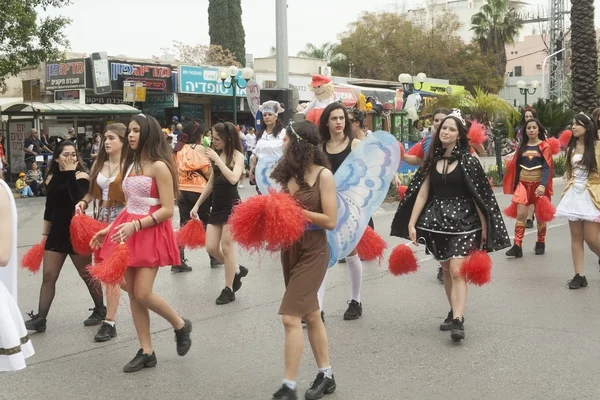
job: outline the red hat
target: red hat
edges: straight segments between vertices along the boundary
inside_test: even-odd
[[[315,87],[317,87],[331,82],[331,79],[328,77],[321,75],[314,75],[310,84],[310,86]]]

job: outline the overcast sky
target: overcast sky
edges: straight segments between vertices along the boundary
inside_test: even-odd
[[[64,31],[71,43],[71,51],[86,53],[105,51],[110,55],[124,54],[131,57],[147,58],[153,55],[160,55],[160,48],[169,48],[174,40],[190,44],[209,44],[207,7],[209,0],[72,0],[73,5],[59,10],[61,14],[71,17],[74,22]],[[355,21],[363,11],[378,11],[396,8],[409,9],[425,6],[425,0],[384,0],[378,1],[356,0],[288,0],[289,54],[294,55],[303,49],[306,43],[321,44],[328,41],[335,41],[338,33],[343,32],[351,22]],[[246,51],[256,57],[267,56],[271,47],[275,45],[275,0],[242,0],[243,22],[246,34]],[[600,27],[600,6],[596,0],[596,25]],[[548,0],[529,0],[531,4],[548,4]]]

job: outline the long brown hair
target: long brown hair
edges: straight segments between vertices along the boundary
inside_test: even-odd
[[[459,149],[467,151],[469,147],[468,135],[468,126],[465,126],[459,119],[449,114],[440,124],[433,138],[429,149],[421,168],[426,177],[434,167],[438,160],[438,156],[436,154],[436,150],[441,149],[443,146],[439,136],[444,122],[450,119],[454,120],[457,126],[458,133],[457,140],[455,147]]]
[[[236,150],[243,154],[242,146],[240,137],[238,132],[234,125],[228,122],[221,122],[214,125],[213,129],[219,136],[224,143],[224,150],[216,150],[218,154],[225,153],[226,157],[226,166],[230,169],[233,157]],[[215,166],[213,162],[213,167]]]
[[[166,164],[172,176],[175,198],[179,194],[177,170],[173,158],[173,151],[171,147],[167,142],[164,136],[160,125],[154,117],[143,114],[139,114],[132,117],[131,121],[135,121],[140,127],[140,132],[137,149],[133,151],[128,143],[125,158],[123,165],[123,170],[126,171],[133,165],[134,161],[146,160],[154,162],[161,161]]]
[[[322,143],[325,143],[331,139],[331,134],[328,125],[328,121],[331,113],[336,110],[340,109],[343,111],[345,122],[344,129],[343,133],[345,138],[348,138],[351,143],[354,138],[352,131],[351,125],[348,118],[348,113],[344,106],[340,102],[336,102],[330,104],[326,107],[321,115],[319,122],[319,129]]]
[[[583,113],[574,115],[573,123],[585,128],[584,139],[584,153],[581,161],[581,165],[588,174],[598,172],[598,166],[596,162],[595,147],[597,139],[597,126],[592,117]],[[568,176],[571,177],[573,174],[573,168],[572,159],[578,139],[573,135],[571,135],[566,154]]]
[[[127,127],[121,123],[114,123],[107,126],[105,133],[101,136],[101,140],[97,157],[92,167],[90,175],[90,194],[95,189],[97,177],[103,168],[105,162],[109,161],[109,156],[105,149],[105,134],[110,131],[117,135],[123,144],[120,157],[119,173],[122,174],[122,163],[125,157],[127,150],[125,144],[125,135],[127,131]]]

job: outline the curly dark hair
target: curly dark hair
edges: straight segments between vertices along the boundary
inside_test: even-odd
[[[300,121],[302,122],[292,123],[286,128],[286,138],[289,142],[283,156],[271,174],[271,178],[286,187],[291,178],[295,179],[300,188],[307,185],[304,179],[305,172],[311,164],[330,168],[329,162],[320,145],[320,136],[319,131],[315,124],[310,121]],[[296,134],[301,138],[299,139]]]
[[[449,119],[455,120],[459,134],[457,140],[456,147],[462,150],[468,151],[469,147],[469,140],[467,135],[469,122],[466,127],[459,119],[453,116],[447,116],[440,124],[435,134],[432,139],[432,143],[421,168],[422,168],[425,176],[427,176],[435,165],[437,161],[436,150],[442,147],[442,144],[439,135],[444,124]]]

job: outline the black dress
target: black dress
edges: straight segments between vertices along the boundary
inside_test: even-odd
[[[213,170],[215,175],[214,179],[212,195],[212,206],[210,214],[208,218],[208,224],[219,225],[226,224],[232,212],[233,207],[239,203],[240,199],[238,191],[237,184],[232,184],[224,177],[219,168],[215,166]]]
[[[70,238],[70,225],[75,209],[76,205],[88,191],[89,187],[89,179],[77,179],[75,171],[59,171],[53,175],[51,180],[47,187],[47,195],[44,216],[44,220],[50,222],[51,226],[46,239],[45,250],[50,251],[67,254],[76,254],[73,249]]]

